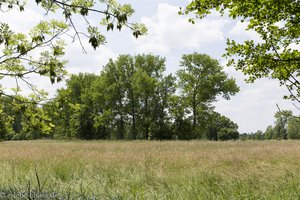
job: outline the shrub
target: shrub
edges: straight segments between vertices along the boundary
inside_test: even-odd
[[[234,140],[239,139],[239,132],[237,130],[230,128],[221,128],[218,133],[218,139],[223,141],[228,140]]]

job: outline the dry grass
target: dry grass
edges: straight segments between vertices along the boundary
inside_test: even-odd
[[[254,141],[218,142],[196,141],[185,142],[181,141],[153,142],[140,141],[128,142],[86,142],[78,141],[72,142],[50,141],[29,141],[25,142],[0,142],[0,198],[5,193],[13,193],[13,191],[33,192],[40,193],[44,192],[57,194],[83,198],[92,197],[99,199],[300,199],[300,141]]]

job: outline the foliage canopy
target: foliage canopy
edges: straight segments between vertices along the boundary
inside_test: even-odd
[[[241,71],[249,77],[248,81],[252,82],[259,78],[266,77],[279,80],[280,84],[286,86],[289,92],[285,97],[300,102],[300,82],[299,78],[300,74],[300,53],[299,49],[300,25],[300,2],[297,0],[288,0],[284,1],[272,0],[238,1],[240,0],[194,0],[185,8],[181,8],[180,14],[185,14],[194,13],[196,17],[201,19],[207,16],[213,11],[218,11],[223,15],[228,13],[229,17],[248,23],[248,30],[254,30],[260,37],[260,41],[247,40],[240,44],[233,40],[228,39],[225,57],[230,58],[228,65],[233,65],[236,69]],[[195,22],[193,18],[189,21]]]

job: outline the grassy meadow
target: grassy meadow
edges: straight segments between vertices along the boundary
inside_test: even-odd
[[[16,199],[20,198],[27,199],[171,199],[300,199],[300,141],[242,141],[220,142],[196,141],[135,141],[131,142],[105,141],[90,142],[78,141],[69,142],[55,141],[24,141],[20,142],[0,142],[0,199]]]

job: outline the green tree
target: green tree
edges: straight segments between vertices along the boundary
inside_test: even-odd
[[[72,114],[71,103],[69,103],[70,91],[71,90],[65,89],[59,89],[57,92],[56,96],[53,100],[49,101],[42,106],[45,111],[50,117],[55,125],[53,132],[52,131],[51,136],[55,138],[72,138],[76,137],[76,133],[72,132],[70,121]]]
[[[172,125],[170,111],[170,107],[171,105],[170,100],[175,93],[176,89],[175,82],[175,77],[171,75],[168,75],[168,76],[161,78],[158,83],[154,93],[155,94],[153,99],[152,118],[151,130],[153,131],[153,138],[162,140],[163,139],[171,139],[173,134],[171,129]]]
[[[98,104],[98,107],[102,109],[98,113],[110,113],[110,117],[112,126],[117,128],[112,130],[115,134],[117,139],[129,138],[134,139],[138,138],[143,139],[148,139],[157,136],[157,131],[165,127],[166,118],[166,113],[167,102],[172,89],[171,90],[173,78],[168,76],[164,78],[163,75],[164,67],[164,59],[153,55],[139,55],[135,56],[125,55],[121,55],[115,60],[110,60],[101,73],[94,87],[96,87],[94,91],[95,101],[102,102],[102,106]],[[158,126],[154,125],[158,120],[160,125]]]
[[[173,121],[172,129],[174,133],[174,139],[179,139],[184,140],[189,139],[193,139],[192,136],[192,126],[191,121],[187,116],[187,110],[185,109],[184,100],[182,97],[183,96],[176,95],[172,95],[170,98],[170,103],[169,101],[170,106],[169,110]]]
[[[126,127],[126,119],[125,106],[126,90],[124,82],[124,70],[123,65],[119,65],[118,62],[114,62],[113,60],[110,60],[108,64],[104,67],[102,75],[104,79],[105,83],[106,88],[107,86],[107,100],[109,101],[112,114],[117,128],[116,131],[116,138],[119,139],[124,139],[125,135]]]
[[[136,61],[135,57],[128,55],[120,55],[117,60],[116,62],[123,68],[124,72],[124,83],[123,83],[126,89],[126,108],[126,112],[128,116],[128,123],[131,127],[129,131],[130,132],[129,137],[129,138],[134,139],[136,139],[138,134],[138,128],[137,124],[139,116],[138,113],[140,109],[140,105],[139,100],[140,96],[138,90],[139,86],[137,82],[138,81],[137,72]]]
[[[273,137],[274,131],[272,125],[269,125],[264,133],[265,137],[265,139],[272,139]]]
[[[259,78],[266,77],[279,80],[280,84],[286,86],[289,92],[285,97],[300,102],[300,88],[299,71],[300,59],[299,44],[300,29],[299,22],[300,18],[299,5],[299,0],[293,0],[282,1],[272,0],[244,1],[230,0],[194,0],[185,8],[180,10],[179,14],[185,14],[194,13],[196,17],[202,19],[214,10],[218,10],[221,14],[228,13],[231,18],[238,19],[243,22],[248,22],[248,30],[254,30],[260,37],[261,41],[248,40],[239,45],[236,41],[227,39],[227,47],[225,55],[228,58],[234,58],[229,61],[228,65],[233,65],[236,69],[241,71],[249,77],[248,81],[252,82]],[[194,19],[189,20],[194,23]]]
[[[264,137],[264,133],[260,130],[259,130],[255,132],[254,137],[255,140],[263,140],[265,136]]]
[[[52,130],[54,126],[51,122],[49,117],[40,106],[34,103],[37,99],[29,99],[19,96],[13,96],[11,97],[1,97],[0,106],[1,110],[0,111],[1,120],[0,121],[0,139],[10,140],[14,140],[35,139],[46,137]],[[32,95],[33,98],[36,96]]]
[[[289,119],[292,117],[292,111],[277,111],[274,116],[276,120],[275,123],[275,125],[273,129],[273,139],[287,139],[287,128]]]
[[[81,73],[78,75],[72,75],[69,80],[66,81],[67,88],[58,90],[57,95],[53,100],[44,105],[44,109],[51,117],[53,121],[56,126],[54,130],[53,137],[63,137],[70,138],[74,137],[84,139],[96,139],[93,120],[94,109],[93,102],[92,93],[90,89],[93,83],[97,76],[93,74],[85,74]]]
[[[70,91],[69,96],[70,94],[69,104],[74,112],[72,116],[70,125],[72,129],[74,126],[74,131],[79,138],[84,139],[95,139],[95,133],[93,125],[93,121],[94,109],[92,97],[91,87],[97,76],[93,74],[83,73],[78,74],[80,75],[72,75],[70,79],[66,82],[67,87]]]
[[[233,130],[235,133],[237,132],[238,133],[238,125],[225,116],[222,115],[216,112],[214,112],[211,114],[211,118],[208,127],[207,136],[206,134],[207,139],[212,140],[217,140],[221,137],[223,141],[224,140],[227,138],[227,136],[224,136],[228,133],[230,135]],[[239,138],[238,134],[232,134],[233,135],[229,136],[228,137],[230,139],[237,139]],[[222,135],[222,136],[219,136],[220,131]],[[224,132],[224,129],[228,129],[226,130]],[[227,131],[230,129],[232,131]]]
[[[287,137],[290,139],[300,139],[300,124],[299,117],[291,117],[288,122],[287,131]]]
[[[139,128],[142,134],[140,137],[144,139],[151,139],[155,133],[151,129],[151,124],[154,123],[153,119],[153,115],[155,103],[156,94],[154,93],[158,90],[159,82],[163,77],[163,73],[165,69],[165,59],[159,56],[155,56],[151,54],[146,55],[137,55],[134,59],[137,70],[133,78],[134,82],[134,87],[136,92],[139,96],[139,102],[140,108],[138,113],[139,117]]]
[[[109,90],[110,90],[104,75],[101,73],[93,83],[91,88],[94,108],[94,127],[97,137],[97,139],[108,139],[112,137],[113,128],[111,128],[115,126],[111,123],[114,121],[113,116],[111,103],[110,99],[111,99]]]
[[[13,125],[14,119],[14,115],[12,103],[10,102],[13,100],[7,97],[1,97],[0,106],[0,139],[3,140],[8,140],[12,138],[14,134]]]
[[[144,138],[149,137],[150,131],[153,138],[160,139],[163,137],[170,137],[169,130],[169,119],[167,110],[168,108],[170,95],[175,92],[174,81],[174,77],[170,75],[165,77],[162,74],[165,69],[164,66],[164,60],[158,56],[148,55],[139,55],[135,56],[125,55],[120,55],[114,63],[122,70],[122,84],[124,88],[125,100],[125,110],[127,117],[127,123],[131,125],[129,136],[129,138],[136,139],[138,135],[138,131],[143,133],[144,136],[140,136],[140,138]]]
[[[193,138],[198,137],[200,133],[196,130],[199,128],[206,128],[207,122],[208,120],[203,113],[205,113],[211,107],[211,103],[215,101],[218,95],[222,95],[225,99],[229,99],[231,94],[232,96],[240,90],[233,79],[228,77],[226,73],[221,70],[223,70],[222,66],[218,62],[218,61],[205,54],[194,53],[194,54],[183,55],[182,60],[180,64],[182,68],[178,70],[177,74],[179,79],[179,86],[182,97],[184,100],[184,105],[186,108],[186,112],[191,112],[192,118]]]
[[[234,140],[239,139],[239,132],[237,130],[229,128],[221,128],[218,133],[218,139],[222,141],[229,140]]]

